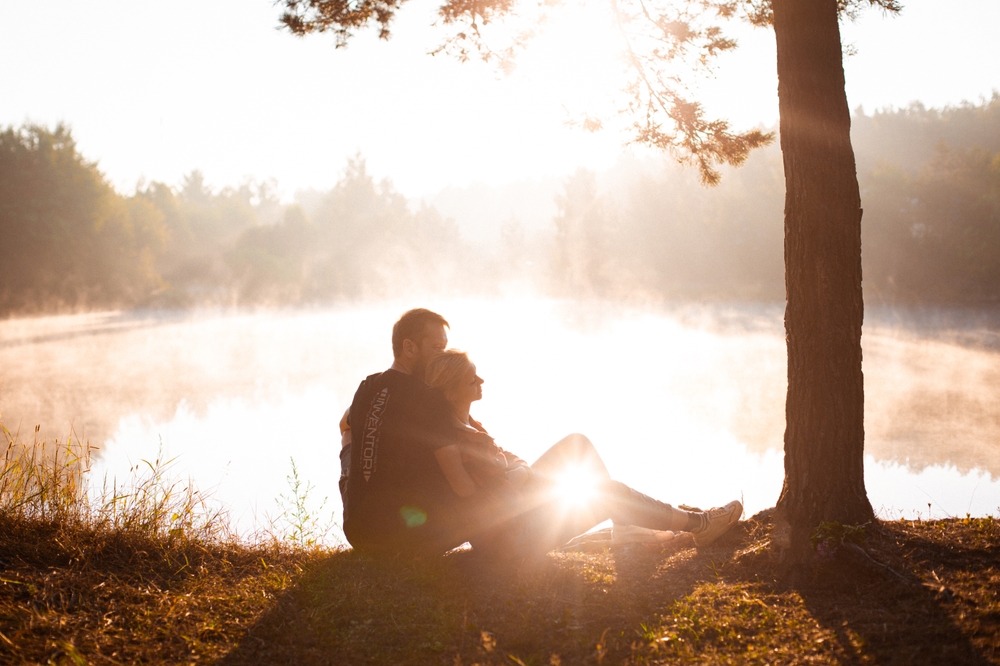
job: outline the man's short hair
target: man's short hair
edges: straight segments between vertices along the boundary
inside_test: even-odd
[[[449,323],[440,315],[425,308],[417,308],[406,311],[393,326],[392,335],[392,348],[394,357],[397,358],[401,356],[403,348],[403,341],[408,339],[419,345],[423,339],[427,337],[427,327],[433,325],[440,325],[450,328]]]

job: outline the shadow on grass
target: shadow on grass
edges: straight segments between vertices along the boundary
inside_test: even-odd
[[[620,662],[628,658],[634,642],[643,634],[643,625],[653,626],[655,610],[666,594],[683,594],[690,588],[666,590],[662,576],[664,556],[641,553],[553,554],[531,565],[512,566],[485,560],[469,550],[439,558],[417,561],[404,558],[379,559],[348,551],[332,554],[309,569],[248,632],[240,644],[227,655],[222,664],[271,663],[323,664],[364,663],[422,664],[433,663],[522,663],[527,664]]]
[[[911,530],[889,524],[869,539],[869,552],[910,581],[848,564],[818,564],[806,582],[790,589],[775,576],[776,568],[767,549],[768,523],[752,519],[704,551],[687,550],[670,556],[636,549],[587,553],[554,553],[530,566],[492,563],[467,550],[428,560],[378,559],[350,551],[334,553],[313,563],[252,626],[221,664],[269,663],[518,664],[663,663],[865,663],[988,664],[999,654],[1000,610],[995,592],[1000,586],[996,532],[977,542],[965,538],[971,531],[931,538],[925,526]]]
[[[1000,618],[996,599],[998,555],[996,545],[983,542],[978,546],[964,547],[954,540],[943,542],[908,534],[899,525],[887,524],[869,541],[869,548],[879,561],[902,573],[908,581],[855,564],[842,563],[824,568],[813,576],[812,584],[803,586],[799,591],[809,611],[820,625],[832,631],[850,663],[900,664],[996,664],[996,631]],[[993,609],[975,599],[977,591],[991,590],[984,595],[993,597]]]
[[[693,559],[674,563],[668,577],[693,580],[691,593],[675,596],[664,605],[657,624],[632,662],[679,663],[692,660],[701,663],[777,664],[824,663],[879,664],[993,664],[1000,653],[1000,604],[994,591],[1000,587],[997,553],[999,530],[983,528],[977,544],[966,538],[973,530],[964,526],[938,539],[927,538],[926,525],[909,531],[898,525],[884,525],[869,539],[868,550],[881,562],[902,573],[901,578],[870,562],[864,566],[856,561],[817,562],[808,576],[792,587],[782,579],[768,549],[769,520],[754,517],[724,537],[718,545]]]
[[[846,663],[887,664],[991,664],[939,605],[939,601],[932,592],[893,582],[865,583],[855,580],[846,582],[845,588],[834,591],[802,590],[801,594],[809,611],[819,624],[831,631],[847,658]]]

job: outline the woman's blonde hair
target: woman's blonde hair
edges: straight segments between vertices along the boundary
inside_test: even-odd
[[[430,386],[438,388],[447,394],[458,385],[473,365],[466,352],[455,349],[448,349],[432,357],[428,363],[425,372],[425,382]]]

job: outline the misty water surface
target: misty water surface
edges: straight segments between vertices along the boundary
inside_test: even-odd
[[[243,532],[275,516],[293,456],[304,478],[314,484],[313,502],[330,497],[327,509],[339,515],[338,421],[361,378],[391,363],[390,328],[408,303],[365,307],[245,312],[130,312],[36,318],[0,321],[0,407],[5,425],[29,440],[36,422],[44,439],[64,438],[72,430],[100,448],[91,480],[126,478],[131,464],[161,455],[173,459],[173,475],[189,479],[228,507]],[[781,305],[721,305],[633,307],[534,299],[454,300],[425,303],[450,319],[452,345],[469,351],[485,379],[484,400],[472,410],[502,445],[531,460],[567,432],[584,432],[597,444],[615,477],[668,502],[715,505],[741,496],[749,514],[774,504],[781,487],[785,378],[785,352]],[[866,480],[871,501],[882,517],[995,515],[1000,505],[1000,346],[996,313],[923,309],[883,311],[869,308],[864,337],[866,397]]]

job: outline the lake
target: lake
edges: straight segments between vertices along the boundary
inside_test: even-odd
[[[71,431],[100,448],[91,470],[91,484],[128,477],[130,466],[161,454],[172,461],[171,475],[191,482],[230,508],[234,524],[245,533],[276,518],[294,458],[301,477],[315,486],[309,498],[339,518],[339,419],[362,378],[391,364],[390,328],[411,302],[309,309],[238,311],[136,311],[0,320],[0,413],[6,426],[29,441],[36,423],[42,439],[64,439]],[[530,461],[563,435],[580,431],[595,441],[614,477],[664,501],[709,506],[742,497],[748,515],[774,504],[781,489],[786,361],[781,304],[629,305],[530,298],[490,300],[434,299],[418,304],[437,310],[451,321],[450,344],[469,351],[485,381],[483,398],[472,410],[502,445]],[[872,504],[882,518],[996,515],[1000,505],[1000,312],[934,308],[868,308],[863,338],[866,399],[866,483]]]

